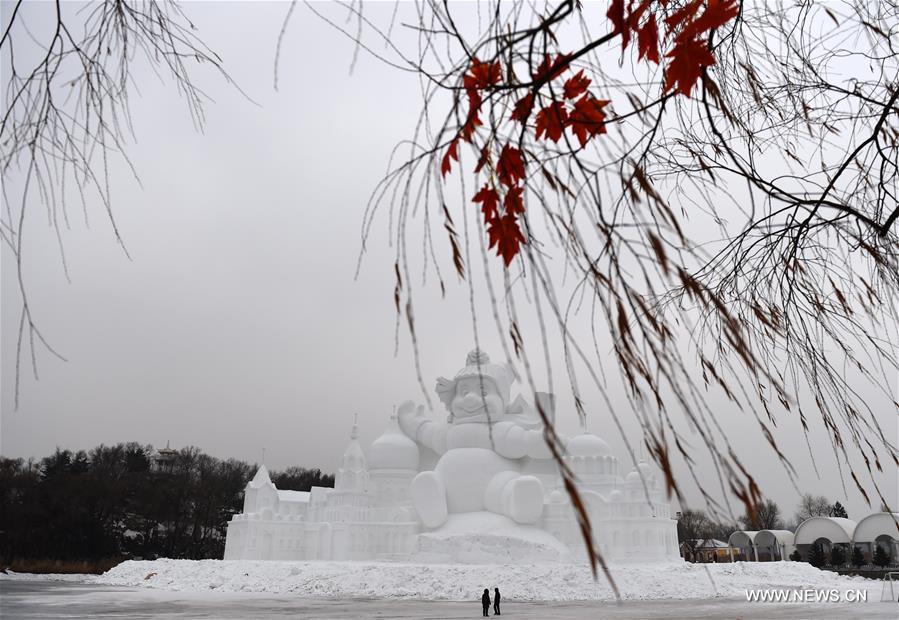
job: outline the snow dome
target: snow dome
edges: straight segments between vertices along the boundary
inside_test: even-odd
[[[419,466],[419,449],[415,442],[404,434],[399,428],[396,416],[391,416],[391,420],[387,430],[371,444],[369,451],[369,457],[368,461],[369,469],[396,469],[417,470]]]
[[[607,443],[602,439],[596,435],[585,432],[570,439],[566,447],[567,452],[569,456],[578,457],[606,456],[610,454],[610,449]]]

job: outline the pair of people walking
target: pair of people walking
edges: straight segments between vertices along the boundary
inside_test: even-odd
[[[489,589],[484,589],[482,597],[483,616],[488,617],[491,601],[489,593]],[[501,615],[500,608],[500,604],[501,596],[498,588],[495,588],[495,593],[493,603],[494,615]]]

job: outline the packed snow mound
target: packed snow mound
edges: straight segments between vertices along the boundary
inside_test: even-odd
[[[520,525],[507,517],[487,512],[476,512],[450,515],[446,523],[438,529],[419,535],[417,557],[420,562],[438,562],[460,564],[538,563],[552,561],[567,561],[571,558],[567,547],[546,531],[532,526]]]
[[[96,583],[146,587],[180,591],[264,592],[314,598],[381,598],[443,600],[476,600],[484,589],[498,587],[506,600],[539,601],[614,600],[614,593],[603,575],[595,582],[587,565],[533,564],[504,565],[418,564],[379,562],[350,562],[198,561],[161,559],[154,561],[127,561],[98,577]],[[845,577],[798,562],[711,564],[628,565],[611,567],[611,573],[624,600],[674,599],[743,598],[747,589],[768,588],[804,588],[850,590],[870,588],[869,599],[876,600],[881,583],[858,577]]]

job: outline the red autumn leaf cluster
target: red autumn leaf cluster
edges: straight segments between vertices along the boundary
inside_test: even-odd
[[[595,136],[606,132],[604,106],[608,104],[608,100],[599,100],[587,92],[592,80],[585,75],[583,69],[565,81],[562,88],[563,100],[554,100],[538,111],[535,120],[535,132],[537,140],[543,138],[558,143],[562,136],[565,128],[570,128],[582,147]],[[515,104],[510,120],[526,124],[534,105],[534,94],[530,92]],[[547,55],[535,75],[553,75],[553,79],[561,77],[570,66],[560,68],[554,62],[567,62],[568,56],[558,55],[556,61],[551,61]],[[580,97],[576,102],[567,102],[564,100],[573,100]]]
[[[479,115],[482,102],[480,91],[486,89],[499,83],[501,79],[501,66],[498,61],[491,63],[482,62],[474,57],[467,73],[463,77],[463,85],[469,100],[469,109],[466,122],[461,131],[462,138],[467,142],[471,142],[476,127],[482,125]]]
[[[692,89],[701,76],[704,69],[715,64],[715,59],[704,37],[711,31],[722,26],[739,14],[740,8],[736,0],[693,0],[665,20],[669,36],[674,35],[674,47],[665,57],[671,59],[666,72],[665,91],[676,87],[677,92],[689,96]],[[698,10],[705,7],[701,14]]]
[[[518,253],[525,240],[519,225],[518,215],[524,213],[523,194],[523,186],[521,182],[525,179],[526,170],[521,153],[518,149],[507,144],[502,148],[496,167],[497,176],[501,184],[507,186],[501,214],[497,207],[499,203],[499,193],[485,185],[474,199],[475,202],[483,202],[482,210],[484,214],[490,249],[496,248],[497,255],[502,257],[507,267]]]
[[[523,197],[523,188],[519,186],[507,187],[505,198],[502,201],[502,212],[499,207],[501,201],[499,192],[488,185],[484,185],[473,198],[473,203],[480,203],[488,236],[490,249],[496,248],[497,255],[502,257],[507,267],[520,250],[520,245],[526,242],[518,221],[518,215],[524,212]]]
[[[478,126],[483,126],[480,117],[485,91],[496,93],[498,102],[526,88],[526,93],[515,101],[508,119],[521,124],[523,131],[531,130],[530,121],[536,138],[559,143],[568,128],[582,148],[599,135],[606,133],[606,107],[610,101],[598,99],[588,91],[592,82],[582,69],[559,85],[555,82],[571,70],[572,54],[546,54],[536,69],[531,69],[531,84],[516,82],[510,65],[505,84],[501,61],[483,62],[474,57],[462,77],[462,86],[468,99],[468,110],[463,124],[441,159],[440,170],[443,176],[450,172],[454,161],[459,162],[458,149],[460,139],[473,145],[480,153],[474,173],[488,170],[490,179],[473,197],[473,203],[480,204],[490,245],[508,266],[526,242],[518,218],[525,210],[523,198],[526,169],[523,153],[511,143],[503,141],[494,127],[483,144],[474,145]],[[737,0],[687,0],[676,9],[668,10],[669,0],[611,0],[607,13],[615,34],[620,34],[624,51],[632,40],[636,41],[638,60],[661,64],[663,50],[666,61],[664,90],[689,95],[706,68],[716,63],[708,41],[709,33],[735,18],[741,12]]]
[[[741,11],[737,0],[691,0],[663,20],[666,30],[664,40],[673,42],[673,46],[664,56],[669,59],[665,75],[665,92],[673,89],[682,94],[688,96],[706,68],[715,64],[715,58],[708,46],[707,34],[735,18]],[[625,5],[624,0],[612,0],[606,15],[613,27],[613,34],[620,34],[622,38],[622,50],[626,49],[633,36],[637,38],[638,60],[644,59],[660,64],[660,48],[659,25],[653,8],[667,7],[669,0],[643,0],[638,3],[631,0]]]

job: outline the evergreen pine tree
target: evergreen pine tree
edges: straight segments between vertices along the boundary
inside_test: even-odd
[[[860,547],[856,546],[852,549],[851,560],[851,564],[857,568],[861,567],[864,563],[864,556],[862,551]]]
[[[831,510],[831,516],[834,517],[848,518],[848,513],[839,501],[836,501]]]
[[[816,542],[811,546],[808,557],[808,560],[810,564],[816,567],[824,566],[826,559],[824,550],[821,544]]]
[[[836,545],[831,548],[830,560],[831,560],[830,564],[835,567],[840,567],[845,563],[846,559],[846,554],[844,550],[841,546]]]
[[[875,551],[873,555],[873,563],[878,566],[882,568],[888,565],[890,561],[889,555],[883,546],[877,544]]]

